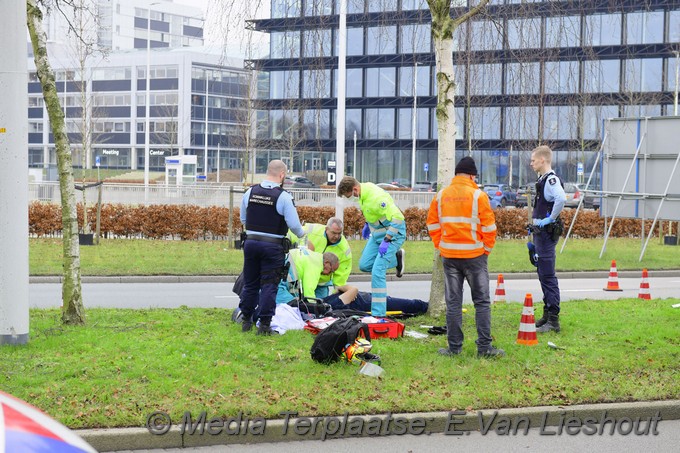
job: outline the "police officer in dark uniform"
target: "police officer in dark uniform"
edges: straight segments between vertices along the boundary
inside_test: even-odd
[[[289,229],[300,238],[304,233],[291,194],[283,190],[282,186],[287,170],[286,165],[280,160],[272,160],[268,165],[266,178],[263,182],[248,189],[241,200],[240,220],[245,227],[244,260],[243,274],[244,282],[239,307],[243,315],[242,332],[251,331],[253,324],[253,315],[257,309],[259,313],[258,335],[269,335],[273,332],[270,326],[275,310],[275,299],[278,285],[281,279],[289,243],[286,235]]]
[[[563,230],[563,224],[559,216],[566,202],[566,197],[561,179],[551,169],[552,151],[548,146],[539,146],[532,151],[531,162],[532,169],[538,173],[539,178],[536,184],[536,193],[532,216],[534,243],[538,257],[537,270],[543,293],[544,307],[543,317],[536,321],[537,332],[560,331],[559,317],[560,309],[560,293],[555,270],[556,255],[555,251],[556,245]]]

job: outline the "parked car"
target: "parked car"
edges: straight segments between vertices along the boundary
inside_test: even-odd
[[[413,186],[412,191],[424,192],[436,192],[437,190],[437,182],[426,182],[428,181],[422,182],[423,181],[419,182],[415,182],[414,187]]]
[[[319,187],[307,178],[302,176],[297,176],[293,175],[291,176],[286,176],[284,181],[283,188],[314,188]]]
[[[564,206],[571,207],[577,207],[581,198],[583,198],[583,208],[597,210],[600,206],[600,197],[593,194],[587,194],[584,192],[585,184],[579,183],[565,183],[565,192],[567,195],[567,202]],[[569,202],[569,196],[573,191],[573,196],[571,202]],[[570,190],[566,190],[568,186]]]
[[[412,185],[411,184],[410,180],[405,178],[396,178],[395,180],[391,181],[391,184],[396,186],[400,188],[408,188]]]
[[[378,183],[377,186],[382,188],[385,190],[398,190],[402,188],[402,187],[399,186],[394,184],[388,183]]]
[[[515,206],[517,201],[517,192],[507,184],[485,184],[482,190],[489,196],[491,207],[494,209],[499,207],[503,208],[509,205]]]
[[[528,198],[535,194],[535,183],[531,183],[522,185],[518,188],[517,193],[517,197],[515,205],[516,207],[521,208],[528,206]]]

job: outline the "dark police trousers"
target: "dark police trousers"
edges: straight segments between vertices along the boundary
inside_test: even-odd
[[[277,287],[281,278],[281,271],[284,265],[285,255],[283,245],[251,239],[246,239],[244,246],[244,265],[243,269],[244,285],[239,306],[245,320],[251,319],[257,308],[261,322],[269,323],[275,312]]]
[[[558,280],[555,273],[556,251],[557,240],[553,240],[552,234],[548,233],[545,228],[541,228],[533,234],[536,251],[538,255],[538,262],[537,271],[543,294],[543,300],[545,304],[545,309],[551,313],[555,314],[559,314],[560,310],[560,293],[558,284]]]

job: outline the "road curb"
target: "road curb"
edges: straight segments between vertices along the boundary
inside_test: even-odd
[[[83,283],[200,283],[206,282],[215,283],[233,283],[237,276],[229,275],[195,275],[181,276],[160,275],[156,276],[83,276],[81,279]],[[592,271],[576,272],[570,271],[568,272],[557,272],[557,278],[562,279],[607,279],[610,271]],[[402,278],[398,278],[393,274],[387,274],[387,281],[426,281],[431,279],[431,274],[405,274]],[[50,283],[62,283],[62,276],[30,276],[28,282],[33,284]],[[502,273],[505,280],[532,279],[538,279],[536,272]],[[680,277],[680,269],[676,270],[649,270],[649,278],[662,277]],[[371,281],[371,274],[352,274],[348,283]],[[641,278],[641,271],[618,271],[618,278]],[[500,273],[489,273],[490,280],[495,281]]]
[[[196,447],[201,446],[328,439],[342,437],[359,437],[371,435],[387,435],[445,433],[451,435],[463,435],[467,432],[509,428],[523,434],[525,428],[541,428],[545,434],[569,434],[588,427],[596,427],[600,433],[608,434],[612,431],[625,435],[625,431],[637,425],[640,429],[653,428],[655,420],[680,420],[680,399],[666,401],[634,402],[497,409],[488,409],[476,411],[439,412],[366,415],[356,416],[345,414],[333,416],[314,418],[250,419],[240,414],[227,426],[221,419],[212,423],[208,414],[203,434],[197,429],[191,434],[187,432],[182,433],[178,425],[174,425],[163,435],[153,435],[145,428],[97,429],[75,430],[78,434],[100,452],[123,450]],[[310,426],[318,427],[313,434]],[[200,414],[191,414],[198,419]]]

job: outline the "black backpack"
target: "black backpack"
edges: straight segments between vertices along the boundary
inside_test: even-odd
[[[310,351],[312,359],[323,364],[329,364],[338,360],[347,344],[353,344],[358,336],[362,336],[366,339],[370,340],[370,332],[368,326],[357,319],[357,318],[349,318],[339,319],[319,333],[316,337]]]

